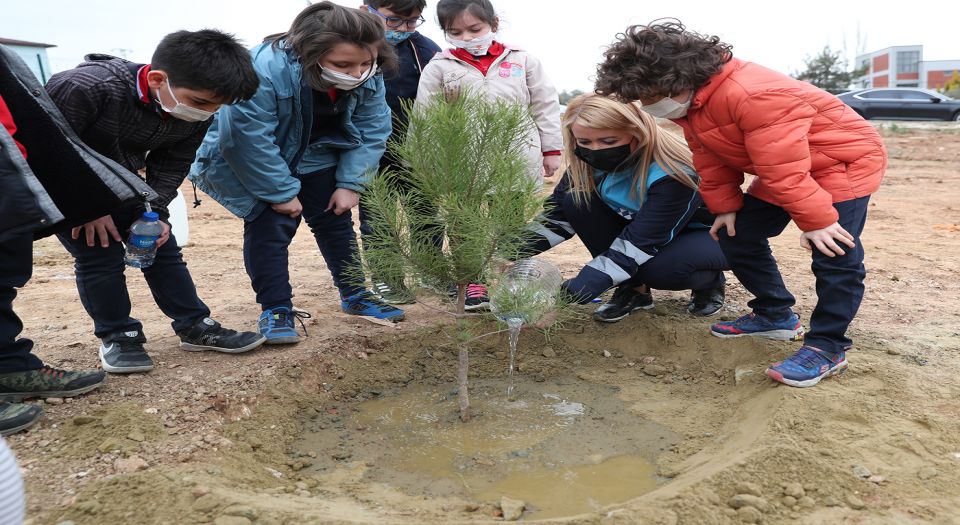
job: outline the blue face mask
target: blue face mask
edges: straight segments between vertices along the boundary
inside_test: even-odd
[[[396,46],[408,39],[414,32],[408,32],[392,30],[386,30],[385,34],[387,42],[392,46]]]

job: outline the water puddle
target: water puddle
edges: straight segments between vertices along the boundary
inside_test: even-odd
[[[614,388],[573,379],[562,379],[542,383],[519,382],[513,392],[516,400],[511,402],[504,393],[512,382],[501,380],[474,382],[471,395],[475,419],[465,424],[457,419],[455,394],[440,387],[413,386],[355,406],[345,415],[341,407],[336,416],[318,419],[297,445],[300,450],[317,452],[316,470],[327,473],[361,461],[365,466],[365,480],[390,486],[414,496],[455,497],[474,502],[498,502],[502,495],[527,502],[526,518],[546,518],[567,516],[593,511],[610,504],[623,503],[658,487],[654,464],[656,455],[679,440],[678,436],[651,422],[642,420],[626,409]],[[345,450],[349,450],[349,460],[344,462]]]

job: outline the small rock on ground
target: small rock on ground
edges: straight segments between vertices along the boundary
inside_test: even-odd
[[[857,477],[862,478],[869,478],[872,474],[870,470],[860,465],[855,465],[852,469],[853,474]]]
[[[769,503],[763,498],[748,494],[738,494],[729,500],[728,505],[733,508],[738,509],[745,507],[752,507],[763,512],[767,512],[769,509]]]
[[[735,489],[738,494],[747,494],[759,497],[763,496],[760,486],[754,483],[748,482],[742,482],[737,484]]]
[[[506,521],[515,521],[520,519],[525,508],[525,502],[505,497],[501,497],[500,508],[503,513],[503,519]]]
[[[849,507],[855,510],[860,510],[866,507],[864,502],[858,497],[855,495],[851,494],[847,496],[847,503]]]
[[[737,515],[741,522],[755,524],[761,522],[763,518],[763,514],[757,509],[749,506],[738,508]]]

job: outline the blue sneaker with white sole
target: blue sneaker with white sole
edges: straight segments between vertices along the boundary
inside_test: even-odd
[[[299,342],[301,338],[295,327],[295,321],[300,318],[310,318],[308,313],[295,310],[285,307],[276,307],[262,312],[258,322],[258,330],[266,339],[264,343],[268,345],[287,344],[291,344]]]
[[[750,336],[760,337],[777,340],[797,340],[803,337],[804,331],[798,315],[791,312],[790,316],[783,320],[775,321],[759,314],[753,313],[742,316],[731,322],[723,321],[715,323],[711,328],[711,333],[715,336],[723,338]]]
[[[848,365],[843,351],[836,355],[827,354],[817,348],[805,345],[797,352],[783,361],[774,364],[766,370],[766,375],[776,381],[794,387],[811,387],[819,383],[821,379],[844,372]]]
[[[342,299],[341,304],[342,309],[345,313],[353,315],[367,316],[382,320],[393,322],[398,322],[403,320],[405,316],[404,311],[386,303],[371,292],[365,290],[361,292]]]

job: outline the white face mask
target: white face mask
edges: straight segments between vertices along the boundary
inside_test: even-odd
[[[168,79],[166,81],[168,92],[175,103],[174,108],[167,108],[157,94],[157,101],[160,107],[166,112],[172,116],[181,120],[189,122],[201,122],[210,119],[214,114],[213,112],[205,111],[180,103],[172,91],[172,87]]]
[[[685,116],[692,102],[693,96],[692,91],[687,101],[683,103],[678,102],[669,96],[662,99],[653,104],[641,106],[641,109],[653,116],[666,119],[677,119]]]
[[[486,34],[468,41],[458,40],[448,36],[446,38],[447,42],[456,47],[462,49],[475,56],[481,56],[486,55],[488,51],[495,39],[495,35],[493,31],[491,31]]]
[[[354,77],[351,75],[320,66],[321,72],[321,79],[332,87],[344,91],[349,91],[358,87],[374,76],[378,69],[378,65],[374,64],[366,73],[359,78]]]

